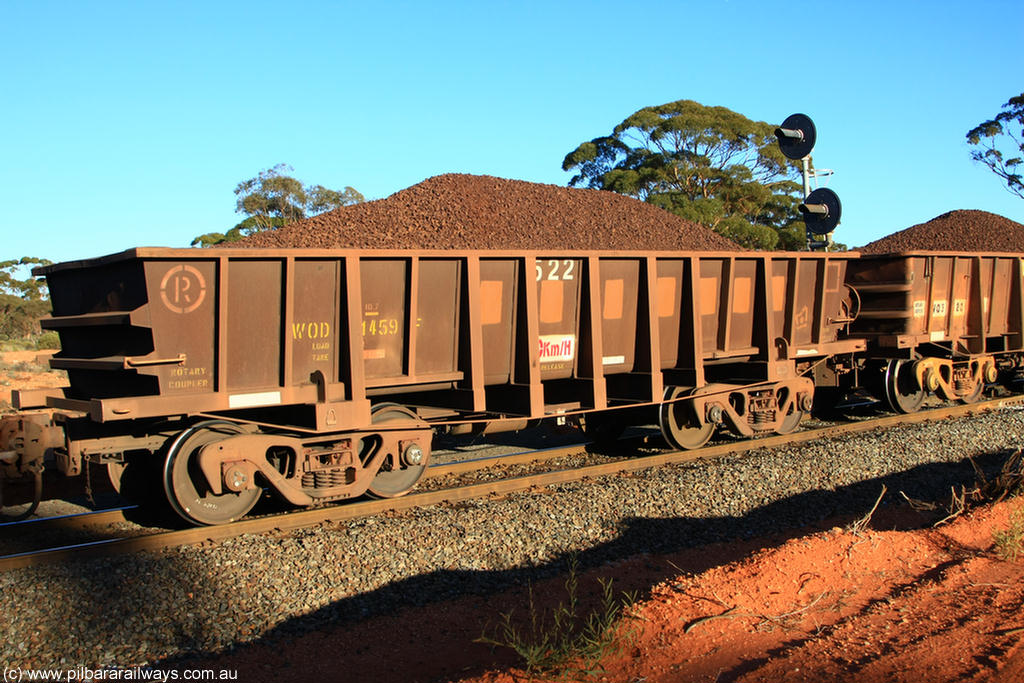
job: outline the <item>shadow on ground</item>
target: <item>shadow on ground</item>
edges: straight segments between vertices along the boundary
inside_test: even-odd
[[[542,565],[498,571],[438,571],[401,580],[374,591],[341,599],[306,615],[291,618],[254,641],[227,652],[206,652],[164,661],[160,668],[206,667],[237,670],[241,681],[317,680],[336,681],[423,681],[456,680],[518,663],[512,653],[473,642],[487,629],[493,629],[503,613],[514,610],[518,620],[526,616],[529,585],[540,609],[549,609],[563,599],[562,584],[569,557],[560,557]],[[951,487],[973,486],[976,480],[972,464],[966,462],[923,465],[907,471],[838,488],[800,494],[757,509],[741,517],[708,518],[630,519],[617,539],[576,554],[580,570],[599,568],[628,562],[630,571],[621,573],[614,586],[615,591],[635,592],[642,598],[656,584],[681,572],[696,573],[741,559],[758,550],[824,528],[851,523],[868,513],[884,486],[889,491],[871,526],[881,529],[907,525],[907,515],[887,517],[887,512],[903,501],[900,492],[919,500],[948,501]],[[999,471],[1007,455],[998,451],[974,459],[989,476]],[[688,550],[683,563],[668,564],[658,555]],[[593,604],[599,589],[587,576],[584,603]],[[920,526],[935,521],[935,515],[919,517]]]

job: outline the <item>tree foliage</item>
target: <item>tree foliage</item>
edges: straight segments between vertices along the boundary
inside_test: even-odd
[[[260,172],[256,177],[240,182],[235,189],[237,213],[245,214],[246,218],[225,233],[210,233],[196,237],[192,242],[192,246],[209,246],[217,243],[235,241],[251,234],[265,230],[275,229],[307,217],[345,206],[363,202],[364,196],[350,186],[340,190],[332,190],[320,185],[306,185],[286,173],[294,170],[286,164],[278,164],[273,167]]]
[[[779,152],[771,123],[753,121],[724,107],[709,107],[688,99],[638,110],[615,127],[611,134],[583,143],[563,159],[563,170],[577,171],[569,185],[609,190],[641,199],[722,234],[745,246],[762,249],[803,247],[804,239],[797,206],[803,198],[798,167]]]
[[[29,257],[18,259],[0,261],[0,338],[5,339],[25,338],[40,332],[38,321],[49,312],[50,306],[47,289],[44,281],[25,274],[26,270],[34,265],[46,265],[51,263],[44,259]]]
[[[966,138],[969,144],[976,148],[971,150],[971,159],[985,165],[1006,183],[1008,190],[1019,197],[1024,198],[1024,182],[1021,172],[1024,161],[1024,92],[1004,104],[1001,111],[992,119],[981,123],[966,134]]]

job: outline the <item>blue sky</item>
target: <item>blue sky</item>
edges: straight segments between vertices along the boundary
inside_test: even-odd
[[[1024,3],[1017,1],[782,3],[712,0],[697,2],[441,2],[71,2],[0,0],[0,203],[0,259],[32,255],[59,261],[98,255],[143,245],[186,246],[197,234],[228,229],[241,218],[234,211],[234,185],[281,161],[292,165],[297,178],[330,187],[353,186],[369,198],[380,198],[439,173],[464,172],[565,185],[561,159],[581,142],[603,134],[638,108],[685,98],[728,107],[754,119],[776,123],[797,110],[814,117],[818,130],[815,164],[837,171],[828,184],[843,199],[843,220],[835,239],[856,246],[953,209],[981,208],[1024,223],[1024,201],[1010,194],[990,171],[971,162],[963,134],[1024,89]]]

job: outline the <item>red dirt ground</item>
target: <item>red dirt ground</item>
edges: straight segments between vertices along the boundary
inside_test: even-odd
[[[1007,528],[1020,500],[985,509],[942,528],[912,531],[868,531],[858,534],[839,529],[793,540],[739,562],[718,566],[698,574],[682,574],[658,585],[648,599],[637,605],[632,617],[639,634],[629,652],[604,662],[603,681],[834,681],[926,683],[932,681],[1024,681],[1024,615],[1020,611],[1024,598],[1024,564],[999,560],[993,552],[993,530]],[[510,670],[473,679],[492,683],[530,679]]]
[[[874,517],[870,530],[855,533],[843,527],[787,540],[767,539],[713,546],[662,556],[643,556],[581,574],[580,587],[593,586],[598,578],[612,578],[617,591],[653,586],[632,609],[624,625],[635,633],[630,645],[600,663],[601,670],[585,676],[578,668],[562,672],[561,679],[657,683],[700,681],[805,681],[896,682],[983,681],[1013,683],[1024,681],[1024,560],[1006,561],[996,555],[993,533],[1024,519],[1024,499],[1013,499],[975,511],[938,528],[898,530],[921,521],[910,509]],[[287,642],[257,644],[214,659],[217,667],[235,669],[245,681],[315,680],[436,681],[503,683],[550,680],[515,668],[511,654],[475,642],[484,627],[512,608],[524,613],[525,591],[515,591],[499,596],[475,597],[410,609],[350,626],[321,630]],[[561,578],[534,586],[536,601],[549,607],[564,599]]]

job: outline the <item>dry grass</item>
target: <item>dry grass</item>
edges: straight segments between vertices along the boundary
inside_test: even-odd
[[[535,601],[532,586],[528,590],[528,626],[518,626],[513,618],[513,612],[503,613],[492,635],[485,632],[476,642],[513,649],[521,658],[528,671],[571,678],[590,677],[600,673],[598,663],[604,657],[620,651],[632,638],[632,631],[623,625],[623,616],[628,607],[636,601],[636,594],[614,595],[611,581],[599,580],[602,590],[602,601],[591,611],[581,613],[578,596],[578,567],[576,557],[569,559],[569,572],[565,582],[566,600],[548,613],[543,613]]]
[[[1024,554],[1024,509],[1018,509],[1012,515],[1007,529],[993,531],[993,539],[995,552],[1002,560],[1014,562]]]
[[[946,512],[945,516],[932,526],[938,526],[957,518],[970,509],[981,505],[999,502],[1024,491],[1024,449],[1019,448],[1014,451],[1007,451],[1007,457],[998,474],[990,480],[971,458],[970,460],[975,473],[975,483],[970,486],[963,485],[958,488],[952,487],[948,503],[933,502],[910,498],[904,492],[900,493],[912,508],[921,512]]]
[[[0,374],[38,374],[52,372],[47,362],[26,361],[12,362],[14,363],[0,361]]]
[[[879,495],[870,511],[865,516],[853,523],[848,527],[848,531],[858,536],[862,533],[867,530],[873,515],[880,504],[887,491],[887,487],[883,485]]]

